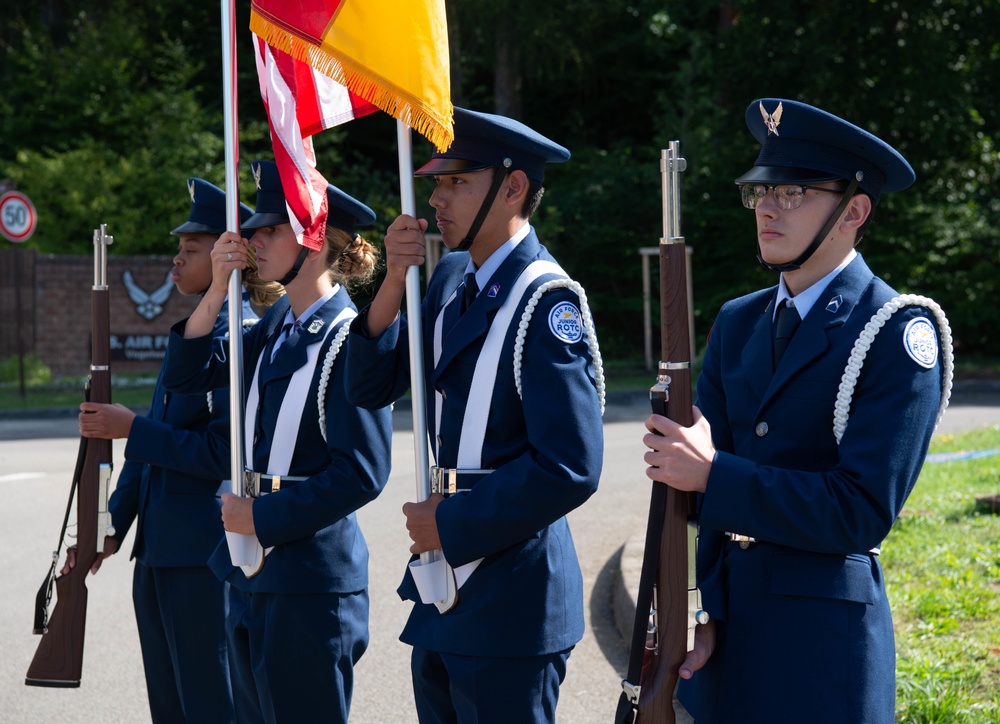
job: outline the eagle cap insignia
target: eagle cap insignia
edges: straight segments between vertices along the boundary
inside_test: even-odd
[[[780,124],[781,117],[783,112],[783,105],[780,101],[776,109],[772,114],[768,114],[764,107],[762,101],[759,105],[760,110],[765,124],[768,130],[768,134],[779,135],[777,129]]]
[[[195,189],[196,187],[193,179],[188,179],[188,189],[192,204],[195,202]]]
[[[261,187],[261,168],[259,164],[252,167],[252,171],[255,182],[256,188],[259,191]]]

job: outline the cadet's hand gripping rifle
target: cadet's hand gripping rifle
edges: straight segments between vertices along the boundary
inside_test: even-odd
[[[616,715],[616,723],[674,724],[673,700],[680,665],[692,647],[695,622],[705,623],[708,617],[701,609],[694,568],[697,531],[694,495],[681,492],[658,482],[653,482],[628,672]],[[680,173],[686,169],[686,161],[679,156],[679,141],[670,141],[668,150],[661,151],[664,237],[660,239],[661,351],[657,381],[650,391],[652,411],[685,426],[693,425],[690,363],[691,355],[685,239],[680,235]]]
[[[105,535],[113,535],[107,504],[112,466],[112,448],[110,440],[82,437],[66,516],[48,576],[37,596],[34,633],[42,636],[25,680],[26,685],[54,687],[79,687],[81,678],[87,603],[86,577],[104,546]],[[92,288],[92,361],[86,396],[89,401],[111,403],[109,296],[106,278],[107,248],[114,240],[106,234],[106,224],[94,231],[94,284]],[[77,511],[76,565],[67,574],[56,577],[55,572],[75,488],[78,488]],[[50,618],[48,612],[54,583],[57,601]]]

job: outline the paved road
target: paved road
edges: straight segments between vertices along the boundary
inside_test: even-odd
[[[149,721],[138,641],[130,600],[131,564],[122,556],[112,559],[90,583],[83,684],[78,690],[60,690],[25,687],[22,680],[38,641],[31,635],[33,598],[45,574],[63,512],[77,447],[75,422],[70,416],[45,419],[0,419],[0,536],[8,563],[0,588],[0,721],[21,724],[134,724]],[[612,619],[611,604],[623,543],[643,530],[648,496],[641,459],[641,434],[647,403],[640,394],[610,406],[605,418],[606,453],[604,474],[598,493],[570,518],[582,564],[587,595],[588,632],[572,656],[559,707],[559,724],[605,724],[612,719],[621,675],[627,665],[625,647]],[[400,507],[414,496],[412,473],[413,443],[406,412],[399,411],[394,439],[393,475],[383,495],[359,514],[371,551],[372,638],[369,650],[358,665],[352,721],[364,724],[406,724],[415,720],[408,670],[408,648],[396,641],[408,610],[394,593],[409,548]],[[1000,395],[991,388],[961,390],[938,432],[946,433],[1000,422]],[[121,468],[122,445],[115,444],[116,470]]]

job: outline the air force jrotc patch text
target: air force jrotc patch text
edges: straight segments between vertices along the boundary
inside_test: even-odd
[[[938,354],[938,347],[936,334],[933,325],[925,318],[917,318],[909,322],[904,330],[904,346],[908,355],[921,366],[930,369],[936,365]]]
[[[569,302],[563,302],[556,305],[549,314],[549,325],[552,332],[557,338],[569,343],[574,343],[580,341],[583,335],[583,325],[581,312],[575,305]]]

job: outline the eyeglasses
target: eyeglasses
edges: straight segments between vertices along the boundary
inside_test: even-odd
[[[780,185],[746,184],[740,186],[741,197],[744,207],[751,210],[756,208],[765,197],[769,189],[773,189],[775,203],[781,210],[792,210],[800,208],[806,189],[838,194],[844,193],[843,189],[834,189],[810,185]]]

